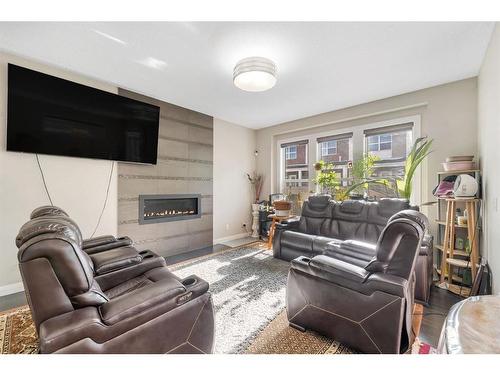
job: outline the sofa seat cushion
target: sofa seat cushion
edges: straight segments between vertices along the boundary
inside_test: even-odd
[[[160,280],[170,278],[177,280],[180,280],[165,267],[159,267],[151,270],[137,277],[131,279],[110,289],[109,289],[104,292],[108,298],[113,299],[136,290],[144,287]]]
[[[313,240],[315,236],[299,232],[289,231],[285,231],[282,235],[281,242],[281,246],[290,249],[300,250],[302,254],[306,255],[311,255],[313,248]]]
[[[97,275],[101,275],[120,269],[132,266],[142,262],[142,257],[133,246],[125,246],[90,255],[94,268],[94,273]]]
[[[339,243],[342,241],[341,240],[323,236],[314,236],[313,239],[313,245],[312,252],[313,256],[316,255],[323,255],[327,249],[329,244],[332,243]]]

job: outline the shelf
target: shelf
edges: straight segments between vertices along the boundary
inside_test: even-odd
[[[467,224],[461,225],[457,224],[454,224],[455,228],[468,228],[468,225]],[[436,223],[440,225],[446,225],[446,222],[445,221],[437,220],[436,219]]]
[[[454,255],[460,256],[469,257],[469,255],[466,251],[457,249],[454,249],[453,251]],[[434,247],[439,250],[442,251],[443,251],[443,246],[441,245],[435,245]],[[448,253],[449,255],[449,250]]]
[[[453,282],[459,283],[463,283],[463,278],[457,275],[453,274],[452,276]],[[440,276],[441,274],[441,270],[440,270],[436,268],[435,267],[436,273]]]
[[[452,258],[448,258],[447,257],[446,262],[452,266],[454,266],[462,268],[471,268],[471,262],[466,260]]]
[[[477,197],[473,198],[461,198],[445,197],[437,197],[438,200],[453,201],[460,202],[464,202],[479,201],[482,199]]]
[[[469,170],[464,170],[446,171],[440,171],[436,173],[439,175],[450,175],[459,174],[474,173],[478,173],[481,171],[478,169],[473,169]]]

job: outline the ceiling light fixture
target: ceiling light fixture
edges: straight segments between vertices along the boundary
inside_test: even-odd
[[[249,57],[241,60],[235,65],[233,72],[233,82],[235,86],[245,91],[256,92],[265,91],[270,89],[275,85],[277,80],[276,75],[276,66],[274,62],[264,57]]]

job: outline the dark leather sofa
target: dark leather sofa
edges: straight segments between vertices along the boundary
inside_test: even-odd
[[[181,280],[169,271],[163,258],[150,251],[138,251],[131,245],[120,246],[122,241],[111,236],[95,241],[93,246],[87,241],[87,248],[106,245],[110,248],[93,251],[89,254],[82,250],[84,242],[78,226],[63,212],[35,212],[32,219],[22,226],[16,239],[20,269],[28,301],[39,337],[40,353],[212,353],[214,338],[214,319],[212,301],[207,282],[194,275]]]
[[[325,255],[316,255],[311,258],[302,256],[292,260],[288,276],[287,291],[287,314],[290,325],[301,330],[311,329],[347,345],[351,348],[364,353],[402,353],[409,349],[412,333],[413,289],[413,274],[418,254],[427,226],[427,218],[415,210],[406,210],[395,214],[382,231],[375,246],[375,255],[371,261],[362,267],[347,259],[341,260]]]
[[[301,256],[311,257],[324,254],[342,260],[348,260],[359,266],[363,266],[370,262],[375,255],[375,244],[391,216],[400,211],[410,209],[419,209],[410,206],[407,200],[401,199],[385,198],[375,202],[369,202],[362,200],[349,200],[341,202],[332,201],[329,195],[312,196],[304,202],[300,218],[293,219],[277,224],[273,242],[273,251],[274,257],[289,261]],[[433,240],[432,236],[426,233],[419,254],[415,271],[415,297],[420,303],[428,304],[432,282],[433,254],[432,256]],[[337,245],[342,242],[342,246]]]

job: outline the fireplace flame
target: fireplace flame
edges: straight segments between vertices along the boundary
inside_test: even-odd
[[[154,212],[144,213],[144,217],[146,218],[151,217],[159,217],[176,216],[187,215],[191,215],[195,214],[195,210],[166,210],[164,211],[160,211]]]

